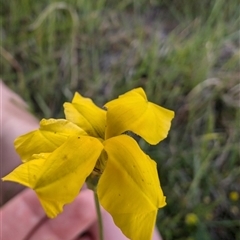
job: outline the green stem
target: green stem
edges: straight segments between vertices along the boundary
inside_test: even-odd
[[[95,203],[97,214],[98,219],[99,235],[100,239],[99,237],[100,240],[104,240],[103,233],[103,225],[101,212],[100,205],[99,201],[98,196],[95,190],[94,191],[94,197]]]

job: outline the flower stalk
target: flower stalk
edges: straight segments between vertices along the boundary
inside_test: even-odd
[[[99,232],[99,240],[104,240],[103,229],[103,224],[101,210],[99,199],[97,193],[97,186],[99,179],[100,175],[101,174],[97,173],[97,169],[96,169],[87,177],[86,181],[87,187],[93,191],[94,193],[94,198],[97,215],[97,219]]]
[[[98,192],[94,191],[94,197],[96,209],[98,222],[99,235],[99,239],[102,240],[104,240],[103,229],[103,225],[102,216],[101,212],[100,205],[97,193]]]

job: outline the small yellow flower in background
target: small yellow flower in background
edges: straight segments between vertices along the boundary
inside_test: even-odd
[[[231,201],[238,201],[239,199],[239,193],[236,191],[232,191],[229,193],[229,197]]]
[[[194,226],[198,224],[199,220],[197,215],[193,213],[190,213],[186,215],[185,218],[185,223],[190,226]]]
[[[159,180],[155,162],[141,150],[136,141],[125,133],[130,131],[140,136],[151,144],[157,144],[167,136],[174,113],[153,103],[149,102],[142,88],[138,88],[130,91],[116,99],[107,103],[104,110],[96,106],[91,99],[82,97],[80,94],[76,93],[71,103],[64,103],[64,110],[66,119],[42,119],[39,129],[19,137],[15,141],[15,147],[23,162],[20,166],[3,178],[3,180],[14,181],[34,189],[48,217],[55,217],[63,210],[63,206],[73,201],[76,197],[87,178],[93,173],[98,175],[99,179],[96,190],[101,204],[112,216],[115,223],[127,237],[133,240],[146,239],[151,239],[158,209],[166,204]]]

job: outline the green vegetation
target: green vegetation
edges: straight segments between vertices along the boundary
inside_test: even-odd
[[[62,103],[66,101],[70,101],[75,91],[79,91],[82,95],[90,97],[100,106],[107,101],[134,87],[143,86],[150,100],[175,111],[176,115],[168,138],[154,148],[141,141],[141,145],[158,164],[161,183],[167,198],[168,205],[159,211],[157,225],[164,239],[226,240],[240,239],[240,218],[239,199],[229,197],[231,192],[240,192],[240,155],[239,151],[240,127],[239,28],[239,4],[237,0],[230,1],[216,0],[191,1],[143,0],[137,1],[127,0],[119,1],[105,0],[93,1],[75,0],[62,2],[21,0],[17,1],[3,1],[0,18],[1,49],[0,76],[4,82],[23,97],[29,104],[34,114],[40,117],[63,117]]]

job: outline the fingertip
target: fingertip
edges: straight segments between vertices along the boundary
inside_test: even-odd
[[[96,222],[97,218],[94,201],[93,194],[91,190],[82,190],[74,202],[64,207],[64,211],[55,218],[53,219],[49,219],[43,223],[37,231],[33,234],[31,239],[51,239],[55,240],[60,239],[75,239],[79,236],[88,231],[89,227],[95,222]]]
[[[3,239],[9,240],[11,239],[15,239],[17,233],[19,239],[24,239],[28,234],[45,216],[45,214],[37,198],[35,193],[30,189],[26,189],[19,194],[7,203],[1,208],[2,220],[2,233]]]

